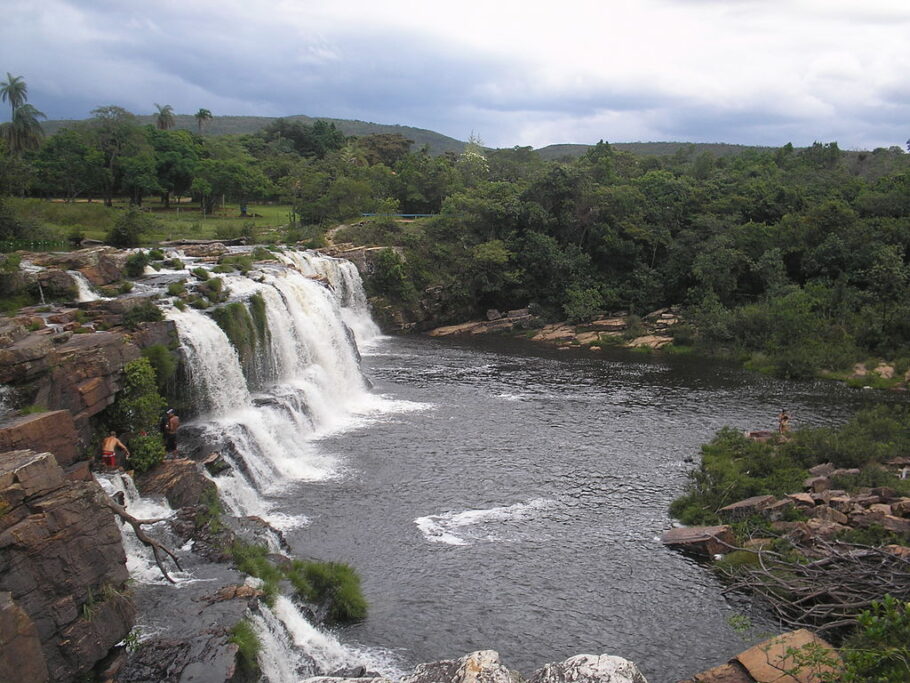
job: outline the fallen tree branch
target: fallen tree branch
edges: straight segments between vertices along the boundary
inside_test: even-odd
[[[178,558],[169,548],[147,535],[141,527],[148,524],[153,524],[164,520],[165,518],[139,520],[127,513],[124,507],[116,502],[106,494],[99,498],[99,502],[110,509],[122,520],[130,525],[139,540],[144,544],[152,549],[155,561],[164,578],[171,583],[176,583],[169,575],[162,562],[161,553],[165,553],[172,559],[178,570],[183,571]]]
[[[758,565],[754,567],[744,567],[726,572],[731,582],[724,592],[747,591],[760,597],[783,623],[794,628],[808,628],[820,632],[837,630],[856,623],[858,615],[888,594],[904,602],[910,600],[910,560],[877,547],[815,539],[811,546],[796,544],[793,549],[804,558],[824,556],[811,562],[797,561],[792,556],[765,549],[739,549],[757,554]]]

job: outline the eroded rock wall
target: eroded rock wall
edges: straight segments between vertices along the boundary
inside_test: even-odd
[[[30,656],[35,644],[23,615],[33,624],[50,681],[70,681],[89,670],[131,631],[136,611],[126,589],[128,574],[120,531],[110,510],[99,502],[105,494],[95,482],[69,482],[52,454],[21,450],[0,454],[0,594],[8,593],[4,611],[22,627],[12,631],[17,636],[0,644],[0,670]],[[8,629],[0,628],[0,637],[7,637]]]

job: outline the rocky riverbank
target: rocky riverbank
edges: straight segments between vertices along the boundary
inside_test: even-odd
[[[528,309],[517,309],[504,314],[496,310],[488,311],[487,320],[475,321],[432,329],[428,334],[435,337],[468,336],[495,333],[521,334],[534,341],[562,348],[585,348],[595,352],[601,351],[606,347],[659,350],[673,343],[672,329],[682,321],[675,309],[662,309],[655,311],[640,319],[625,313],[618,313],[612,316],[577,325],[566,322],[545,324]]]

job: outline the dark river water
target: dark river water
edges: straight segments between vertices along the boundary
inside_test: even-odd
[[[619,655],[635,661],[651,683],[672,682],[723,662],[748,645],[727,623],[732,614],[746,613],[767,632],[776,628],[742,600],[739,605],[721,596],[721,586],[706,567],[664,547],[657,538],[672,525],[666,507],[682,490],[692,464],[685,463],[719,428],[772,429],[781,406],[791,411],[794,426],[840,423],[861,406],[883,397],[831,383],[782,381],[687,357],[657,357],[628,352],[560,352],[512,340],[488,339],[470,343],[422,338],[381,339],[364,354],[364,371],[382,395],[423,405],[417,410],[393,414],[369,426],[324,439],[317,445],[343,462],[344,474],[330,481],[297,485],[283,503],[290,512],[308,516],[311,524],[288,535],[299,555],[350,562],[359,571],[370,608],[367,620],[342,632],[343,639],[394,650],[405,665],[462,655],[477,649],[497,649],[505,665],[526,675],[546,663],[582,653]]]

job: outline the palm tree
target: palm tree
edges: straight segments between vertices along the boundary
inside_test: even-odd
[[[12,114],[15,114],[15,110],[25,104],[28,98],[27,93],[27,85],[21,76],[14,76],[7,71],[7,80],[4,82],[0,82],[0,97],[4,101],[9,101],[12,110]]]
[[[203,131],[206,122],[214,118],[210,110],[204,108],[200,108],[194,116],[196,118],[198,127],[199,134],[201,135]]]
[[[156,127],[161,130],[167,130],[175,126],[175,119],[172,106],[168,104],[163,106],[156,103],[154,104],[158,111],[155,121]]]
[[[38,119],[47,118],[45,114],[29,104],[22,104],[14,109],[12,121],[2,125],[2,132],[11,153],[17,156],[25,151],[37,149],[45,135]]]

